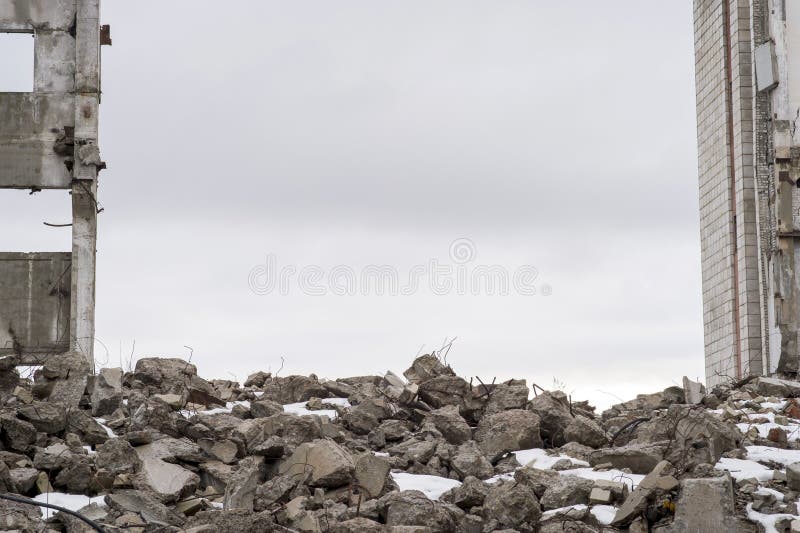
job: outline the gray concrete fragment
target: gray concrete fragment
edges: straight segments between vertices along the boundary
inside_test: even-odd
[[[787,485],[791,490],[800,491],[800,462],[790,464],[786,467],[786,471]]]
[[[474,435],[475,441],[490,461],[494,461],[507,452],[540,447],[542,446],[542,440],[540,434],[540,417],[531,411],[523,410],[508,410],[484,416],[480,421]]]
[[[700,404],[705,396],[705,388],[702,383],[691,381],[688,377],[684,376],[683,379],[683,386],[685,399],[685,403],[690,404]]]
[[[253,504],[257,486],[264,478],[264,457],[248,457],[240,461],[237,469],[231,476],[226,486],[223,504],[225,510],[238,509],[253,510]]]
[[[472,431],[464,418],[460,415],[457,407],[453,406],[446,406],[429,413],[426,419],[432,423],[442,434],[447,441],[452,444],[459,445],[472,438]]]
[[[122,405],[122,377],[123,373],[121,368],[102,368],[97,375],[93,377],[90,389],[90,395],[92,407],[92,416],[99,417],[111,414]]]
[[[364,491],[366,498],[375,498],[381,495],[386,485],[390,470],[389,462],[385,459],[369,453],[359,456],[355,463],[354,475],[359,487]]]
[[[484,455],[482,451],[474,441],[468,441],[458,447],[450,462],[452,470],[458,474],[461,479],[471,476],[481,479],[486,479],[494,475],[494,470],[491,464]]]
[[[352,478],[355,466],[351,456],[346,450],[330,440],[320,439],[301,444],[291,456],[281,462],[279,468],[279,473],[302,476],[307,472],[311,473],[309,484],[313,486],[326,487],[337,487],[347,484]]]
[[[672,465],[666,461],[660,461],[645,477],[632,493],[628,496],[623,505],[619,507],[611,524],[618,527],[626,526],[631,523],[646,507],[656,488],[658,480],[663,476],[671,475]]]
[[[674,519],[670,527],[666,529],[664,533],[692,533],[701,531],[705,533],[727,533],[733,531],[738,531],[734,498],[731,479],[727,474],[716,478],[684,479],[681,483],[680,494],[676,503],[676,510]]]
[[[155,443],[134,448],[141,463],[140,472],[134,477],[134,486],[144,490],[153,490],[163,501],[174,501],[194,491],[200,480],[198,475],[178,465],[166,462],[164,458],[170,457],[163,447]]]

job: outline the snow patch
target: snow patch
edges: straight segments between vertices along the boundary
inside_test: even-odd
[[[762,514],[752,509],[752,503],[748,503],[746,508],[747,512],[747,516],[749,520],[760,523],[764,528],[765,533],[779,533],[775,525],[778,520],[785,518],[795,519],[799,517],[789,514]]]
[[[106,419],[102,418],[95,418],[94,420],[106,431],[107,435],[111,438],[116,438],[117,436],[112,429],[105,425],[107,421]]]
[[[800,462],[800,450],[779,449],[766,446],[746,446],[747,454],[748,459],[755,461],[773,462],[781,464],[785,466],[796,462]]]
[[[591,468],[579,468],[575,469],[559,471],[559,474],[577,476],[585,479],[594,480],[607,480],[625,483],[628,487],[631,491],[644,479],[645,475],[629,474],[616,469],[612,469],[604,471],[596,471]]]
[[[591,508],[590,513],[597,519],[600,524],[605,525],[609,525],[613,520],[617,512],[617,508],[613,506],[609,505],[596,505]]]
[[[316,415],[328,417],[330,419],[334,419],[339,415],[336,411],[331,409],[311,410],[306,407],[307,402],[300,402],[296,403],[283,405],[284,412],[301,416]],[[322,399],[322,403],[344,407],[350,407],[351,405],[346,398],[328,398]]]
[[[566,459],[576,466],[589,466],[588,462],[572,458],[566,455],[558,455],[552,456],[547,454],[546,450],[539,448],[521,450],[513,452],[518,462],[524,466],[530,466],[539,469],[551,469],[559,460]]]
[[[784,494],[777,490],[766,487],[761,486],[753,493],[759,495],[767,496],[771,495],[775,497],[777,501],[784,501]]]
[[[754,478],[760,481],[768,481],[773,479],[773,470],[766,467],[754,461],[741,459],[727,458],[721,458],[715,466],[716,470],[727,470],[735,480]]]
[[[781,425],[771,422],[769,423],[754,424],[748,423],[738,423],[736,425],[741,432],[745,434],[752,428],[756,428],[760,437],[763,438],[767,438],[770,430],[774,428],[781,428],[786,432],[788,441],[800,441],[800,424]],[[757,415],[761,417],[765,415]]]
[[[183,410],[179,413],[186,418],[189,418],[194,415],[201,415],[201,416],[217,414],[230,414],[235,406],[240,405],[249,409],[250,405],[250,401],[237,401],[233,402],[227,402],[225,407],[220,407],[207,410]]]
[[[53,504],[66,508],[72,511],[76,511],[92,503],[105,506],[104,496],[90,497],[82,495],[70,494],[55,492],[40,494],[33,498],[37,502]],[[59,511],[43,507],[38,507],[46,519],[49,518]]]
[[[438,476],[415,474],[402,472],[398,473],[391,473],[392,478],[397,484],[401,491],[410,490],[418,490],[425,494],[426,497],[432,500],[438,500],[440,496],[449,490],[461,485],[460,481],[450,479]]]
[[[586,510],[588,506],[584,504],[578,504],[549,510],[544,512],[541,519],[544,520],[554,517],[558,515],[565,515],[570,516],[572,511],[578,511],[579,513]]]

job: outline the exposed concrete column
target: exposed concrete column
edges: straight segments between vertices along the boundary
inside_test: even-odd
[[[97,215],[95,202],[97,187],[97,182],[80,180],[74,184],[72,190],[72,207],[73,213],[72,246],[71,307],[70,350],[81,353],[92,365],[95,328],[95,271],[96,261]]]
[[[95,280],[97,225],[97,170],[102,165],[97,144],[98,134],[98,113],[100,90],[100,45],[99,0],[77,0],[75,83],[76,96],[75,131],[75,152],[73,172],[72,197],[73,215],[72,240],[71,349],[82,354],[93,366],[93,352],[95,328]]]

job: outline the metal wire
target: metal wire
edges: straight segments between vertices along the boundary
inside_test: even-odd
[[[107,531],[99,524],[83,516],[76,512],[61,506],[53,504],[41,502],[21,496],[8,494],[9,493],[0,493],[0,499],[3,499],[19,503],[49,508],[71,515],[86,523],[100,533],[107,533]]]

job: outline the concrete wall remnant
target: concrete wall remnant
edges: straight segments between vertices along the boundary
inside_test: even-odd
[[[0,301],[12,301],[29,308],[25,316],[32,321],[28,325],[13,324],[15,335],[22,335],[23,342],[12,341],[18,354],[24,356],[41,354],[45,346],[50,353],[77,351],[93,362],[97,217],[97,174],[106,164],[101,160],[98,139],[98,114],[100,99],[100,56],[101,36],[99,0],[0,0],[0,32],[31,33],[34,38],[34,90],[29,93],[0,92],[0,189],[62,189],[70,191],[73,211],[71,254],[39,254],[27,257],[11,254],[0,254],[0,274],[9,276],[0,285]],[[70,265],[68,276],[59,279],[70,284],[57,300],[60,306],[55,315],[50,307],[51,301],[33,291],[24,304],[19,303],[21,289],[45,287],[52,281],[52,272],[46,268],[35,268],[31,271],[32,279],[24,280],[18,270],[25,261],[41,266],[49,259],[53,265],[58,260]],[[58,318],[58,336],[53,337],[49,328],[54,316]],[[0,312],[0,326],[14,311],[10,308]],[[110,31],[104,27],[102,40],[110,45]],[[68,320],[69,326],[65,336],[62,332],[63,320]]]
[[[772,0],[694,0],[697,120],[706,377],[709,386],[750,375],[797,374],[800,367],[800,271],[800,187],[800,132],[797,127],[800,102],[800,5]]]

